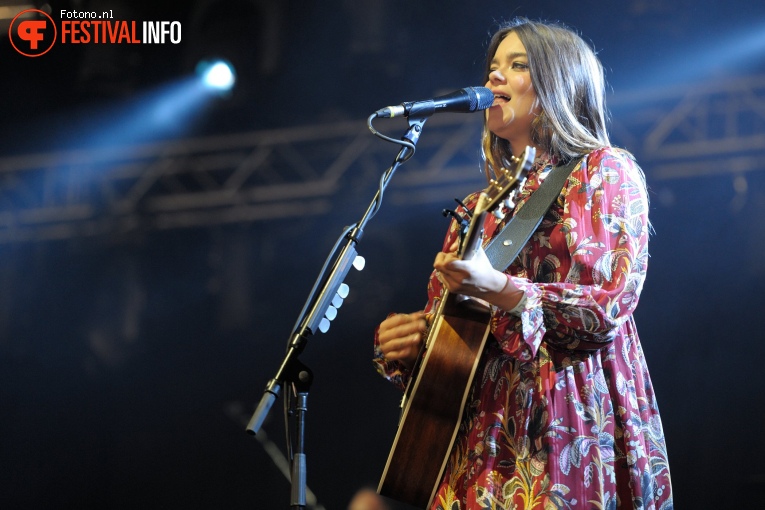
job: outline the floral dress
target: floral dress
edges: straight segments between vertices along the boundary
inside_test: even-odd
[[[633,317],[644,280],[648,258],[648,202],[641,170],[627,152],[609,146],[590,153],[572,172],[564,189],[514,263],[505,271],[527,296],[512,312],[494,308],[487,342],[453,449],[431,508],[446,510],[485,509],[672,509],[673,503],[664,436],[656,400]],[[385,360],[376,340],[374,361],[378,371],[403,390],[409,378],[408,370],[396,361]],[[550,165],[536,164],[519,194],[518,210],[549,173]],[[434,272],[429,281],[427,311],[435,310],[443,290]],[[499,231],[503,220],[487,215],[484,243]],[[453,221],[443,245],[446,250],[459,234]],[[473,193],[464,203],[472,210],[478,195]]]

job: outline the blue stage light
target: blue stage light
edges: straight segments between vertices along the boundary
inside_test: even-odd
[[[201,77],[203,84],[210,89],[223,91],[227,91],[232,89],[236,80],[236,76],[233,67],[227,62],[223,60],[208,61],[201,62],[197,69]]]

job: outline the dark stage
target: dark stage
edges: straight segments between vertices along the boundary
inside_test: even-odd
[[[280,361],[295,323],[321,267],[344,227],[360,220],[398,148],[371,135],[365,119],[379,108],[481,84],[485,44],[498,21],[516,16],[560,21],[578,30],[596,49],[606,69],[613,142],[632,151],[646,173],[651,202],[650,264],[636,319],[662,413],[677,509],[754,508],[765,495],[764,441],[765,383],[757,368],[765,353],[756,294],[765,284],[765,9],[763,1],[512,2],[203,0],[164,3],[92,0],[42,3],[29,0],[23,8],[42,9],[62,28],[61,12],[113,12],[113,21],[178,22],[178,39],[149,44],[58,42],[44,55],[29,58],[14,49],[7,31],[22,2],[0,1],[0,89],[4,98],[0,124],[0,481],[0,507],[10,509],[289,509],[291,485],[279,467],[285,453],[283,401],[277,400],[256,438],[244,429]],[[357,491],[377,484],[395,433],[400,394],[375,372],[371,362],[373,328],[391,311],[419,310],[426,301],[425,280],[447,224],[440,211],[484,184],[478,163],[480,115],[444,114],[426,124],[416,155],[399,170],[357,247],[367,266],[346,276],[350,291],[328,332],[311,337],[300,359],[314,371],[306,422],[307,483],[320,508],[345,509]],[[237,73],[233,90],[217,94],[198,91],[198,65],[215,57],[227,58]],[[404,122],[378,119],[374,126],[394,138],[403,135]],[[391,510],[410,508],[387,501]]]

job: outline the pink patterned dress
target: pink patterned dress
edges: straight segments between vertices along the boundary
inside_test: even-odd
[[[432,508],[446,510],[487,509],[669,509],[673,507],[669,467],[659,411],[633,317],[646,273],[649,230],[647,196],[640,169],[628,153],[611,147],[592,151],[573,171],[561,193],[518,258],[506,271],[527,296],[513,311],[493,310],[491,332],[458,435]],[[403,390],[410,375],[402,365],[384,358],[375,340],[375,363],[379,372]],[[533,168],[520,194],[519,209],[551,169],[540,163]],[[443,290],[434,273],[429,280],[427,311],[434,311]],[[484,242],[498,232],[502,222],[488,215]],[[453,221],[444,241],[444,250],[452,244],[458,233]],[[472,210],[478,194],[472,194],[465,203]]]

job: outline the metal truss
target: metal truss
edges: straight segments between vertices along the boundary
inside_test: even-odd
[[[738,175],[748,172],[765,169],[765,76],[752,76],[683,87],[677,87],[615,97],[611,104],[618,113],[611,132],[636,154],[652,180],[672,179],[731,173]]]
[[[160,229],[256,221],[329,213],[338,193],[358,191],[362,177],[375,186],[401,147],[378,140],[369,132],[364,121],[267,131],[260,131],[132,146],[37,154],[0,158],[0,242],[55,239],[106,234],[149,228]],[[429,120],[414,157],[397,174],[386,201],[425,200],[431,183],[443,187],[466,179],[465,165],[478,177],[478,142],[480,135],[480,116],[441,116]],[[394,138],[404,135],[407,125],[396,119],[383,126]],[[344,190],[352,180],[358,190]],[[409,190],[416,190],[409,196],[401,196]],[[351,168],[354,175],[345,179]],[[389,132],[400,129],[398,136]]]
[[[329,214],[344,194],[373,193],[381,174],[389,167],[399,147],[374,138],[362,120],[288,129],[250,132],[131,146],[33,154],[0,158],[0,244],[111,234],[141,230],[205,226]],[[634,151],[651,179],[671,179],[731,172],[736,174],[762,169],[765,152],[765,75],[704,85],[699,87],[665,89],[611,98],[611,107],[616,113],[612,131],[616,143]],[[448,200],[484,185],[479,162],[481,115],[445,115],[432,117],[425,126],[414,157],[399,170],[385,196],[386,202],[398,206]],[[401,120],[378,120],[376,126],[395,138],[404,134],[407,125]]]

